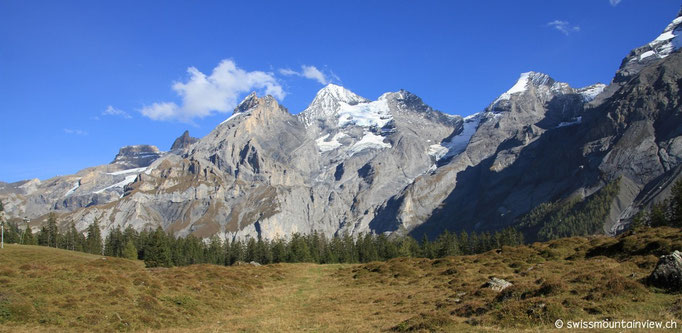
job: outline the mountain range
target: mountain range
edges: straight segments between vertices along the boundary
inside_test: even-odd
[[[601,223],[600,232],[613,235],[625,229],[638,211],[668,196],[672,182],[680,177],[682,156],[682,115],[680,86],[682,82],[682,37],[682,16],[678,15],[655,40],[630,52],[623,60],[611,83],[574,88],[541,72],[522,73],[517,82],[482,111],[466,117],[443,113],[428,106],[421,98],[407,91],[387,92],[375,100],[364,98],[339,85],[329,84],[319,91],[306,110],[294,115],[271,96],[259,97],[253,92],[238,105],[233,114],[200,140],[185,133],[174,141],[169,152],[150,145],[124,146],[110,164],[86,168],[73,175],[0,184],[0,198],[10,219],[27,220],[37,229],[51,212],[57,213],[62,226],[72,223],[81,231],[97,219],[105,233],[117,227],[143,229],[160,227],[178,236],[234,238],[261,237],[268,239],[316,231],[328,236],[374,232],[435,236],[444,230],[492,230],[519,225],[521,219],[540,204],[574,199],[587,200],[609,184],[617,184],[616,194],[611,198],[608,213]]]

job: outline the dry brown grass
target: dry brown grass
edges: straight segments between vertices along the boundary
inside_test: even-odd
[[[682,297],[646,286],[644,279],[652,270],[661,251],[671,251],[682,247],[682,234],[679,229],[661,228],[615,238],[600,237],[564,239],[518,247],[508,247],[474,256],[452,257],[434,260],[402,258],[359,265],[280,264],[261,267],[222,267],[207,265],[148,270],[139,262],[37,247],[9,246],[0,258],[0,317],[3,322],[0,331],[64,331],[128,331],[153,330],[177,332],[194,331],[214,332],[229,331],[267,332],[294,331],[543,331],[553,328],[555,319],[572,320],[678,320],[682,324]],[[492,276],[509,280],[515,285],[499,293],[483,286]]]

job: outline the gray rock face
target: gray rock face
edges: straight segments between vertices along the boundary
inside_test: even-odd
[[[120,149],[112,164],[118,164],[126,168],[138,168],[147,166],[164,154],[156,147],[149,145],[136,145],[134,146],[126,146]]]
[[[192,137],[189,135],[189,131],[186,130],[183,134],[174,141],[171,147],[171,151],[182,151],[182,150],[187,148],[191,145],[199,141],[199,139],[197,138]]]
[[[555,81],[545,74],[530,72],[523,74],[512,88],[497,99],[483,112],[467,119],[476,128],[462,152],[452,157],[449,161],[434,172],[418,178],[399,195],[382,207],[382,213],[376,218],[385,224],[393,222],[393,230],[409,230],[420,238],[422,233],[434,235],[445,229],[502,227],[513,222],[513,218],[547,199],[546,193],[528,197],[530,189],[520,193],[508,175],[510,168],[523,163],[534,163],[536,157],[522,158],[527,147],[537,145],[537,140],[548,132],[571,130],[581,124],[586,97],[565,83]],[[519,169],[518,177],[527,175],[528,167]],[[517,193],[504,200],[510,192]],[[540,167],[542,171],[551,172],[545,167]],[[546,192],[549,186],[539,189]]]
[[[114,161],[110,164],[84,169],[73,175],[59,176],[43,181],[36,179],[8,184],[4,183],[0,188],[0,197],[9,216],[15,219],[29,218],[41,220],[48,212],[67,213],[82,208],[109,203],[118,200],[124,195],[126,186],[135,181],[139,173],[144,172],[151,162],[163,155],[156,147],[145,145],[129,146],[121,148]]]
[[[383,94],[376,102],[363,98],[341,87],[330,85],[320,91],[307,110],[296,116],[292,115],[273,98],[250,95],[238,106],[231,117],[180,155],[170,154],[158,159],[126,188],[125,196],[112,205],[88,207],[65,217],[84,227],[95,218],[109,222],[108,228],[131,225],[139,229],[159,225],[180,235],[193,233],[204,238],[216,234],[224,238],[255,236],[259,234],[265,238],[281,237],[296,232],[309,232],[316,230],[330,236],[337,233],[349,232],[354,234],[382,228],[378,225],[369,226],[378,207],[391,197],[397,194],[417,177],[435,169],[439,159],[454,149],[464,149],[453,144],[453,139],[464,130],[462,117],[445,115],[428,107],[417,97],[405,91]]]
[[[646,195],[641,189],[651,189],[659,177],[678,164],[676,149],[680,134],[679,104],[680,54],[675,52],[643,69],[605,98],[601,97],[608,91],[595,95],[604,86],[593,86],[575,90],[536,73],[525,73],[512,89],[493,102],[481,116],[481,122],[464,152],[432,174],[420,177],[396,198],[392,198],[385,207],[386,215],[379,218],[400,223],[395,229],[411,230],[412,234],[419,237],[423,234],[436,235],[444,229],[493,229],[515,224],[516,218],[543,202],[552,201],[576,195],[588,196],[610,181],[622,176],[621,188],[603,231],[612,235],[623,229]]]
[[[682,253],[675,251],[671,254],[661,256],[654,270],[648,278],[649,283],[657,287],[673,291],[678,291],[682,290]]]

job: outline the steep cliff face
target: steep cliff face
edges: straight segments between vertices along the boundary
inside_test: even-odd
[[[679,144],[682,126],[679,85],[682,79],[682,55],[678,52],[643,69],[601,104],[582,110],[575,94],[557,96],[545,104],[546,116],[541,120],[529,118],[530,122],[510,128],[528,128],[523,132],[506,132],[506,139],[496,146],[493,154],[483,155],[484,149],[476,149],[479,163],[470,158],[466,167],[459,166],[455,160],[440,172],[456,170],[456,186],[444,189],[447,195],[419,227],[413,230],[414,234],[435,234],[446,228],[458,229],[462,228],[493,229],[515,224],[517,218],[542,202],[554,201],[574,196],[588,196],[609,182],[620,178],[621,186],[609,217],[604,223],[603,231],[612,234],[622,230],[659,182],[665,182],[666,174],[671,173],[680,162]],[[550,121],[547,115],[572,108],[574,120]],[[501,136],[496,126],[486,129],[483,123],[476,134],[489,133],[483,138],[493,138]],[[420,182],[415,182],[414,188],[409,188],[403,200],[409,200],[419,189]],[[426,196],[420,202],[430,203],[441,198]],[[475,147],[474,135],[468,149]],[[431,184],[432,188],[422,193],[435,193]],[[403,209],[398,217],[407,215]],[[524,101],[526,107],[534,104]],[[441,183],[434,179],[432,183]]]
[[[399,192],[417,177],[436,168],[438,161],[455,149],[463,149],[462,144],[453,147],[454,138],[464,130],[462,117],[445,115],[428,107],[417,96],[405,91],[383,94],[376,102],[360,97],[341,87],[330,85],[321,90],[308,108],[297,116],[292,115],[273,98],[250,95],[236,108],[234,114],[205,137],[190,146],[178,155],[170,154],[158,159],[127,187],[124,196],[118,201],[77,211],[64,218],[84,227],[96,218],[105,222],[107,228],[133,226],[138,229],[161,225],[179,235],[191,233],[204,237],[216,234],[228,238],[260,235],[269,238],[316,230],[331,235],[342,232],[356,233],[370,231],[370,223],[378,206]]]
[[[573,126],[581,122],[584,104],[603,89],[603,84],[575,90],[565,83],[557,82],[544,73],[529,72],[522,74],[516,84],[492,103],[485,111],[466,118],[463,124],[467,135],[462,137],[463,149],[449,157],[442,166],[433,172],[418,178],[398,196],[390,199],[374,221],[388,230],[411,230],[427,222],[423,228],[432,228],[432,234],[446,227],[451,229],[470,227],[473,219],[483,211],[488,212],[499,209],[507,215],[510,209],[525,211],[533,202],[527,202],[508,204],[511,208],[500,205],[496,208],[479,205],[483,199],[480,192],[489,182],[497,182],[492,175],[500,174],[518,159],[523,149],[532,144],[547,131]],[[486,195],[500,184],[491,183],[491,189],[484,190]]]

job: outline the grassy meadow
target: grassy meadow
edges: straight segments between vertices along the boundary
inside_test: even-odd
[[[645,281],[661,255],[682,249],[681,229],[662,227],[633,232],[614,238],[604,236],[567,238],[517,247],[506,247],[481,254],[438,259],[402,258],[364,264],[319,265],[315,264],[277,264],[258,267],[247,265],[225,267],[209,265],[149,269],[140,261],[94,255],[39,246],[7,245],[0,252],[0,332],[89,331],[213,332],[232,331],[261,332],[286,331],[523,331],[534,332],[554,329],[554,320],[677,320],[682,325],[682,296],[648,286]],[[510,281],[514,286],[498,292],[484,286],[492,276]]]

